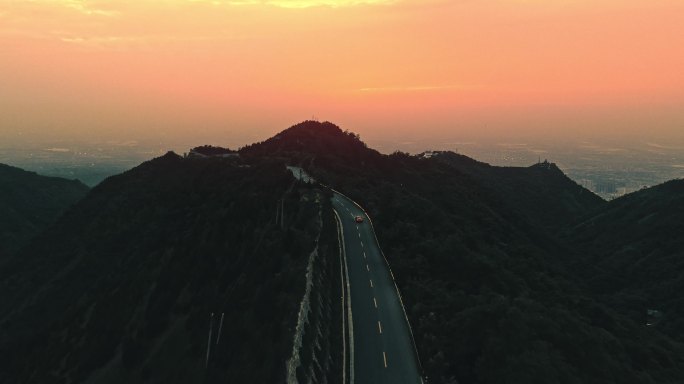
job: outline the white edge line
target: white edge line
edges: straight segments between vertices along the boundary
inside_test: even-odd
[[[339,216],[333,208],[336,220],[339,248],[340,276],[342,298],[341,302],[342,332],[343,351],[342,362],[342,384],[346,384],[346,373],[347,375],[346,362],[346,334],[345,291],[346,293],[345,285],[343,261],[343,236],[341,232],[341,225]]]
[[[345,273],[347,293],[347,323],[349,334],[349,347],[350,353],[349,372],[349,383],[354,384],[354,348],[353,327],[350,288],[348,268],[346,256],[346,252],[344,242],[344,236],[343,227],[341,224],[341,220],[336,210],[334,210],[335,214],[337,218],[342,238],[342,253],[344,260]]]
[[[371,228],[379,250],[383,257],[387,266],[388,270],[392,273],[391,268],[384,253],[381,248],[377,239],[377,236],[375,232],[371,217],[367,213],[359,204],[342,193],[330,187],[329,188],[334,192],[345,198],[349,201],[356,205],[366,216],[371,226]],[[422,366],[418,352],[417,347],[410,322],[406,313],[405,307],[400,293],[395,281],[393,281],[396,289],[405,318],[413,344],[414,348],[415,356],[417,361],[422,375]],[[423,381],[421,376],[421,382]]]

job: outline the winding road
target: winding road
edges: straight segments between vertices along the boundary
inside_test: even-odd
[[[343,254],[346,265],[349,308],[351,321],[347,323],[349,334],[349,373],[347,382],[351,384],[376,384],[385,383],[400,384],[404,383],[417,384],[422,383],[417,357],[412,339],[411,332],[393,276],[377,242],[371,222],[364,211],[352,201],[336,192],[333,198],[333,207],[339,219],[343,244]],[[362,217],[364,221],[358,224],[354,218],[358,216]]]

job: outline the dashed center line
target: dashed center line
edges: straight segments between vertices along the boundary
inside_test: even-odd
[[[377,301],[375,297],[374,296],[373,300],[375,308],[378,308],[377,303]]]
[[[363,255],[363,257],[366,258],[366,254],[364,250]]]
[[[364,246],[362,240],[361,243],[362,248]]]
[[[370,271],[368,263],[366,266],[368,273]]]
[[[370,281],[370,287],[372,288],[373,287],[373,283],[372,279],[368,281]]]
[[[386,354],[383,350],[383,357],[384,363],[384,367],[387,368],[387,359]]]
[[[379,333],[382,334],[382,328],[381,323],[382,322],[378,321],[378,325]]]

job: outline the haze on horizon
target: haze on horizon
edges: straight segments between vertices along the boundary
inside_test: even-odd
[[[58,139],[147,140],[162,137],[170,141],[229,141],[244,143],[259,140],[311,116],[331,121],[370,139],[525,139],[533,137],[559,141],[573,139],[650,140],[661,144],[684,143],[684,25],[684,2],[677,0],[416,0],[232,0],[29,0],[0,2],[0,140],[5,146],[20,142]]]

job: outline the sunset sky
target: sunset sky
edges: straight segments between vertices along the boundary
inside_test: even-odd
[[[550,140],[605,137],[684,141],[684,1],[680,0],[292,0],[118,0],[0,0],[0,139],[6,143],[29,139],[77,138],[131,140],[194,140],[245,143],[262,139],[297,122],[313,117],[331,121],[361,134],[362,138],[454,138],[483,139],[543,137]]]

